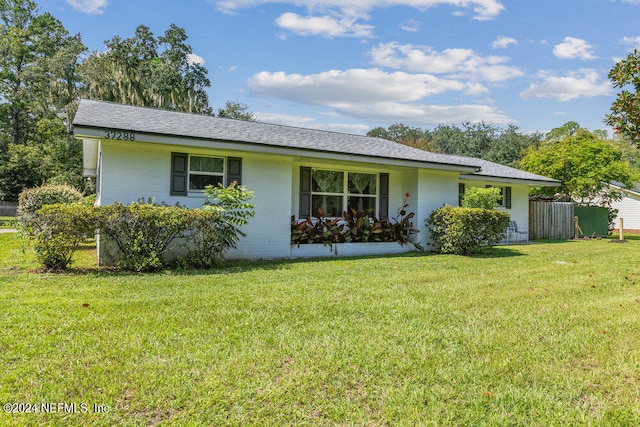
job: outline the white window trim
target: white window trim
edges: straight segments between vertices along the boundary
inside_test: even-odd
[[[194,190],[190,189],[190,183],[191,175],[199,175],[214,176],[218,176],[222,178],[222,184],[226,186],[226,170],[228,166],[226,157],[216,156],[197,154],[192,154],[188,153],[187,172],[187,195],[194,197],[205,197],[204,190]],[[201,157],[219,159],[223,160],[223,172],[209,172],[191,171],[191,161],[192,157]]]

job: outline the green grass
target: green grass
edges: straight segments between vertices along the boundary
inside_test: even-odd
[[[0,228],[16,228],[16,221],[15,217],[7,216],[0,216]]]
[[[640,424],[640,239],[629,235],[627,244],[613,244],[605,240],[561,242],[499,248],[480,258],[422,254],[330,260],[233,264],[215,271],[170,271],[147,275],[90,269],[95,254],[88,246],[79,252],[76,269],[67,274],[37,274],[37,261],[30,250],[22,251],[16,235],[1,234],[0,243],[0,402],[32,403],[55,402],[108,406],[109,413],[0,414],[0,425],[408,425],[541,426],[558,425],[631,426]]]

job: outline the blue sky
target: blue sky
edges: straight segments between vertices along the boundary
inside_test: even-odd
[[[603,120],[616,94],[606,76],[613,65],[635,48],[640,48],[640,0],[182,0],[40,0],[41,11],[52,12],[72,34],[79,33],[90,50],[104,50],[104,41],[114,36],[131,37],[139,24],[147,25],[159,36],[173,23],[185,29],[196,58],[207,67],[213,85],[209,92],[211,106],[217,110],[228,100],[247,104],[260,121],[354,133],[366,133],[370,128],[400,123],[427,128],[466,121],[517,125],[523,132],[546,131],[572,120],[590,129],[604,129]]]

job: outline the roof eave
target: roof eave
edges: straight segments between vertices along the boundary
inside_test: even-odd
[[[545,180],[538,180],[517,178],[482,175],[475,174],[471,175],[466,174],[460,176],[460,180],[481,181],[486,181],[517,184],[527,185],[531,187],[545,186],[548,187],[561,187],[561,182],[554,180],[549,181]]]
[[[235,141],[211,139],[196,137],[135,131],[137,135],[143,135],[144,139],[137,143],[146,143],[168,145],[181,145],[202,148],[214,148],[233,151],[240,151],[258,153],[288,155],[303,157],[355,161],[366,163],[385,164],[393,166],[410,167],[425,169],[445,170],[463,173],[474,173],[480,170],[479,166],[453,164],[444,162],[435,162],[368,155],[353,153],[344,153],[303,148],[289,147],[263,143],[255,143],[244,141]],[[74,137],[78,139],[94,139],[105,140],[103,132],[114,129],[97,126],[74,124]],[[106,140],[123,143],[132,143],[127,141]]]

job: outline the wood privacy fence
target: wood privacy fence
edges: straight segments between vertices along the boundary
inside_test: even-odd
[[[561,240],[572,239],[575,233],[574,220],[574,204],[570,202],[559,202],[529,201],[529,240],[548,239]]]
[[[0,201],[0,216],[16,216],[17,207],[17,203],[11,202]]]

